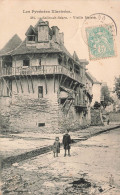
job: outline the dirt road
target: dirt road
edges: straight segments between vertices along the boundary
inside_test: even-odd
[[[34,195],[52,195],[57,194],[61,195],[65,194],[66,195],[70,194],[93,195],[103,194],[108,195],[120,195],[120,149],[120,128],[91,138],[85,141],[82,141],[72,145],[71,153],[71,157],[63,157],[64,153],[63,148],[58,158],[53,158],[53,153],[51,152],[14,164],[10,168],[3,169],[2,174],[2,188],[3,194],[16,195],[22,194],[25,195],[29,194]]]

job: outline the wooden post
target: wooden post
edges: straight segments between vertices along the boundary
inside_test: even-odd
[[[2,77],[2,97],[3,95],[3,94],[4,90],[3,92],[4,86],[4,81]]]
[[[44,73],[44,64],[43,66],[43,75]]]
[[[1,76],[3,76],[3,72],[2,61],[3,61],[1,56],[0,63],[0,68]]]
[[[63,75],[62,73],[60,80],[60,84],[61,84],[63,76]]]
[[[20,84],[22,93],[25,92],[23,90],[21,78],[19,77]]]
[[[64,83],[67,79],[67,75],[63,81],[63,85]]]
[[[58,93],[60,93],[60,76],[58,75],[57,79],[58,77],[58,84],[59,88],[58,89]]]
[[[27,75],[26,75],[28,87],[28,92],[30,93],[29,81]]]
[[[54,94],[55,92],[55,74],[53,74],[54,82]]]
[[[74,84],[73,91],[78,83],[76,81]]]
[[[70,84],[70,89],[73,83],[73,79]]]
[[[47,90],[47,84],[46,75],[44,73],[45,79],[45,83],[46,93],[46,95],[48,91]]]
[[[54,94],[55,92],[55,65],[54,67],[53,75],[54,85]]]
[[[30,76],[31,80],[32,90],[34,94],[34,88],[33,83],[32,76]]]
[[[15,80],[17,91],[18,94],[19,92],[17,81],[15,75],[14,78],[15,76]]]
[[[15,58],[15,76],[16,74],[16,56]]]
[[[6,86],[8,89],[11,95],[12,95],[12,92],[9,87],[5,79],[3,77],[3,80],[6,85]]]
[[[74,66],[75,66],[73,62],[73,71],[74,73],[75,71],[75,67]]]

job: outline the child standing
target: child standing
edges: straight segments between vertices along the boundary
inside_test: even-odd
[[[53,150],[54,156],[54,158],[56,153],[56,157],[58,157],[58,153],[60,153],[60,146],[59,137],[57,137],[56,136],[55,141],[53,145]]]
[[[64,157],[66,156],[66,152],[68,149],[68,156],[72,156],[70,154],[70,150],[71,138],[69,134],[69,130],[66,130],[66,132],[63,137],[63,143],[65,152]]]

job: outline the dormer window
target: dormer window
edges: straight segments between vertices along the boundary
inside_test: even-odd
[[[27,42],[35,42],[36,32],[34,28],[32,27],[34,26],[30,26],[27,31],[26,34],[27,38]]]
[[[28,41],[34,41],[35,43],[35,35],[28,35],[27,38]]]

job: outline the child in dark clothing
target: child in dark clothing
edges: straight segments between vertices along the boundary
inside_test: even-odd
[[[56,157],[58,157],[58,153],[60,153],[60,146],[59,137],[57,137],[56,136],[55,141],[53,145],[53,150],[54,156],[54,158],[56,153]]]
[[[70,147],[71,139],[69,133],[68,135],[69,131],[67,129],[66,132],[63,137],[63,143],[65,151],[64,158],[66,156],[66,152],[68,149],[68,156],[72,156],[70,154]]]

